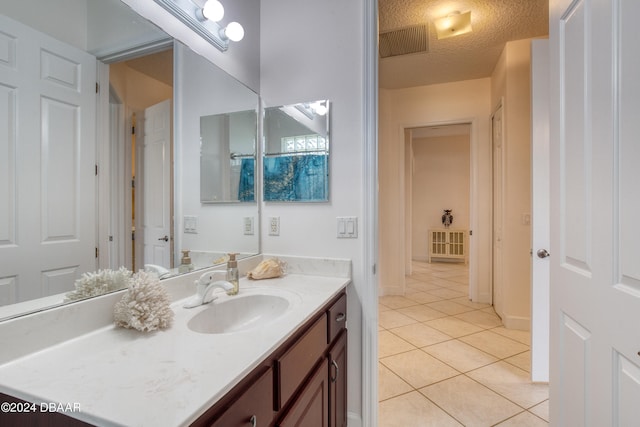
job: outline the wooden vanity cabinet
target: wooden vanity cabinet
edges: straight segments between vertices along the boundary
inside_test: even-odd
[[[346,427],[347,423],[347,331],[344,329],[329,350],[328,359],[330,364],[329,369],[329,403],[330,427]]]
[[[221,405],[217,408],[214,406],[213,414],[207,416],[207,412],[191,426],[229,427],[268,427],[272,426],[274,414],[273,405],[273,371],[270,367],[263,373],[256,376],[253,373],[244,380],[250,383],[238,390],[237,395],[233,400],[226,404]]]
[[[230,427],[295,427],[346,427],[347,362],[346,294],[342,292],[302,327],[261,365],[197,420],[191,426]],[[266,411],[264,404],[269,406]]]

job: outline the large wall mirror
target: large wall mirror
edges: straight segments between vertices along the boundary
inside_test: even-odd
[[[247,255],[259,253],[259,234],[245,232],[245,224],[259,221],[257,202],[244,202],[240,206],[206,205],[200,202],[200,121],[203,116],[258,110],[258,95],[169,36],[118,0],[36,0],[29,2],[3,2],[0,6],[0,219],[0,320],[76,300],[74,282],[86,273],[123,267],[133,271],[154,265],[164,278],[178,273],[182,250],[190,250],[193,268],[204,268],[223,261],[227,251]],[[98,95],[95,83],[101,82]]]
[[[263,125],[264,139],[263,182],[263,197],[265,201],[274,202],[325,202],[329,200],[329,153],[330,131],[330,103],[327,99],[265,108]]]

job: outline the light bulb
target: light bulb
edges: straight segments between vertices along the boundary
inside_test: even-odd
[[[327,114],[327,110],[328,111],[326,106],[321,104],[317,104],[314,109],[317,115],[323,116]]]
[[[227,26],[223,31],[225,37],[232,41],[237,42],[243,39],[244,35],[244,30],[240,23],[234,22],[230,22]]]
[[[222,4],[217,0],[207,0],[202,10],[202,13],[205,18],[214,22],[218,22],[223,18],[224,14],[224,8]]]

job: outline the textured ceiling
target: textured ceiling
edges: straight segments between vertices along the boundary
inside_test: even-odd
[[[381,88],[393,89],[489,77],[492,72],[507,41],[544,36],[548,35],[548,0],[379,0],[379,32],[384,32],[420,24],[429,23],[429,53],[416,53],[379,59],[379,84]],[[473,31],[465,35],[438,40],[431,21],[444,16],[454,11],[465,12],[470,11]]]

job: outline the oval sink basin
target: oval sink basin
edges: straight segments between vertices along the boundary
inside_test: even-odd
[[[218,334],[238,332],[264,326],[270,322],[280,317],[286,313],[291,304],[288,298],[280,295],[254,293],[244,294],[239,295],[213,301],[205,310],[200,312],[188,321],[187,325],[189,329],[195,332],[209,334]]]

